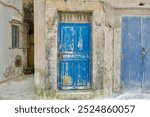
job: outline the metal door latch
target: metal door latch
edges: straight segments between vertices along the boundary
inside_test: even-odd
[[[61,59],[62,59],[62,53],[58,53],[58,58]]]
[[[146,51],[144,47],[142,47],[142,56],[145,56],[146,55]]]

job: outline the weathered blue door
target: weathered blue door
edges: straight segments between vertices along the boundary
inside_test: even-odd
[[[59,40],[58,45],[59,53],[58,51],[59,66],[59,70],[58,88],[61,89],[89,89],[90,87],[90,67],[91,53],[90,55],[91,49],[91,44],[90,46],[91,40],[91,26],[89,23],[85,24],[69,23],[60,23],[59,26]]]
[[[150,28],[150,18],[148,17],[123,17],[122,20],[122,52],[121,67],[121,71],[122,85],[124,89],[128,89],[135,90],[143,89],[145,90],[150,89],[150,45],[149,47],[150,39],[150,32],[149,34]]]

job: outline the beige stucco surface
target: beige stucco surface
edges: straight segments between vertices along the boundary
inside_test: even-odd
[[[20,0],[12,0],[14,1],[6,0],[0,0],[0,15],[1,19],[0,24],[0,61],[0,81],[3,81],[10,78],[15,77],[22,74],[23,69],[26,65],[26,44],[27,31],[25,26],[23,23],[23,12],[22,1]],[[19,26],[19,47],[17,48],[12,48],[12,20],[16,20],[21,23],[17,24],[14,24]],[[22,60],[22,63],[20,67],[15,67],[16,56],[18,55],[21,56]]]

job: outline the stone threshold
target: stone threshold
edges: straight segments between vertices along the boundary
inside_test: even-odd
[[[99,91],[87,90],[70,90],[66,91],[67,90],[63,91],[57,91],[56,95],[56,99],[60,100],[58,99],[63,100],[90,100],[91,98],[91,100],[95,98],[97,96],[98,96],[102,95],[102,91],[97,92]]]

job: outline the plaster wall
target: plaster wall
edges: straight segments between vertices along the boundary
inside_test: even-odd
[[[113,41],[112,45],[109,45],[109,41],[108,43],[105,41],[105,48],[112,46],[112,50],[111,48],[112,54],[107,54],[108,49],[105,50],[105,58],[106,62],[104,63],[108,62],[107,59],[107,58],[111,58],[109,59],[113,60],[113,64],[109,64],[111,65],[107,68],[110,69],[110,73],[109,71],[106,78],[105,76],[104,79],[110,79],[110,82],[106,83],[104,88],[107,94],[112,95],[117,93],[118,94],[121,90],[121,53],[121,43],[121,18],[124,16],[130,16],[134,17],[135,16],[139,16],[143,17],[146,16],[150,16],[150,11],[149,6],[150,4],[148,0],[135,0],[134,2],[119,0],[121,1],[114,0],[114,2],[108,0],[104,0],[105,7],[106,21],[105,26],[109,28],[109,30],[106,30],[105,39],[105,40],[109,39],[111,39],[111,37],[113,37]],[[144,6],[140,6],[139,4],[144,2]],[[111,86],[110,90],[106,87]],[[108,35],[112,35],[110,37],[106,36]]]
[[[19,32],[20,37],[19,44],[19,48],[13,49],[12,46],[12,34],[11,29],[12,29],[10,21],[13,19],[20,21],[22,23],[23,17],[22,18],[23,13],[22,8],[22,1],[20,0],[16,0],[12,1],[8,0],[1,0],[0,3],[0,18],[1,16],[0,27],[1,27],[0,30],[0,81],[3,81],[9,78],[15,77],[21,74],[22,74],[23,69],[26,65],[26,50],[23,45],[25,45],[25,39],[24,41],[25,34],[24,36],[25,30],[23,27],[23,25],[24,24],[19,24],[20,29]],[[15,67],[15,59],[17,55],[20,55],[22,58],[22,65],[19,67]],[[17,8],[18,10],[18,11],[16,10]],[[10,6],[12,7],[9,7]]]
[[[46,51],[45,47],[46,43],[45,39],[46,41],[45,35],[46,37],[46,25],[45,21],[47,20],[45,20],[46,10],[45,12],[46,6],[46,1],[44,0],[34,0],[34,24],[35,22],[34,29],[35,29],[34,32],[35,36],[34,37],[34,53],[35,59],[34,57],[35,61],[34,60],[35,64],[35,79],[34,77],[35,85],[36,93],[39,94],[45,90],[45,82],[46,76],[45,78],[46,74],[45,74],[46,72],[46,59],[45,61],[46,56],[45,51]]]
[[[36,89],[49,90],[53,90],[57,91],[57,87],[58,71],[57,73],[58,65],[58,59],[57,57],[58,53],[58,49],[57,45],[58,41],[58,26],[59,22],[58,15],[59,11],[68,12],[92,12],[92,44],[91,42],[92,48],[92,70],[91,72],[92,76],[91,78],[92,84],[91,91],[103,90],[103,94],[109,96],[107,95],[111,95],[121,92],[121,80],[120,76],[121,72],[121,16],[150,16],[150,2],[147,0],[135,0],[131,2],[130,0],[101,0],[101,2],[98,0],[38,0],[34,0],[35,14],[34,18],[35,24],[35,83]],[[143,6],[140,5],[142,2]]]
[[[103,87],[103,73],[104,53],[104,29],[103,31],[105,19],[102,5],[99,1],[85,0],[86,1],[80,0],[69,0],[65,2],[64,0],[59,0],[55,1],[51,0],[47,0],[46,3],[46,22],[47,26],[46,31],[46,55],[47,69],[46,73],[47,75],[47,86],[48,88],[57,90],[57,80],[58,76],[57,69],[57,51],[58,53],[57,46],[57,42],[58,38],[57,37],[58,33],[57,28],[58,30],[58,22],[59,24],[58,15],[58,11],[63,11],[86,12],[91,12],[92,14],[92,23],[91,21],[92,27],[92,44],[91,42],[92,48],[92,69],[91,74],[92,74],[91,78],[92,84],[92,89],[95,90],[101,90]]]
[[[91,70],[92,78],[91,76],[92,85],[91,89],[94,91],[103,89],[103,79],[104,57],[104,46],[105,46],[104,42],[105,42],[104,38],[105,16],[103,6],[103,4],[97,0],[67,0],[66,2],[63,0],[41,0],[35,1],[37,0],[34,1],[35,13],[35,65],[36,69],[35,74],[35,83],[37,88],[40,89],[39,87],[43,87],[43,89],[45,88],[49,90],[56,90],[57,92],[57,84],[58,74],[57,72],[58,66],[57,62],[58,58],[57,59],[58,51],[57,47],[58,35],[58,22],[59,24],[58,13],[59,11],[80,12],[91,12],[92,14],[92,44],[91,42],[92,48],[92,72]]]

